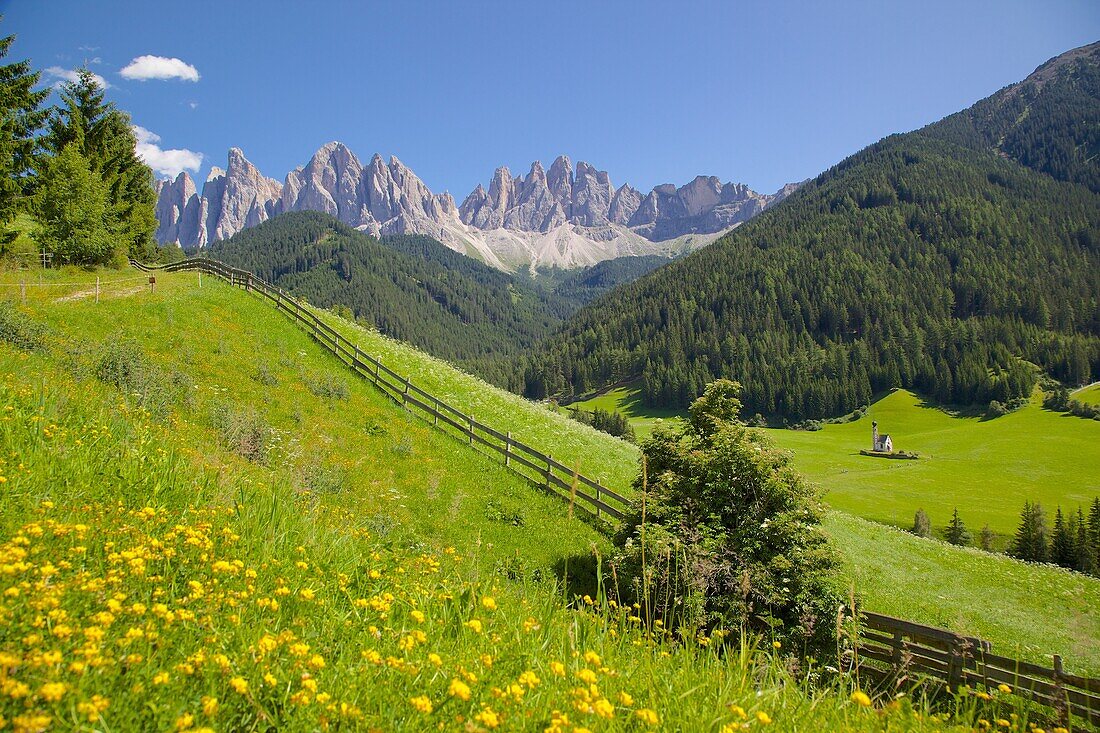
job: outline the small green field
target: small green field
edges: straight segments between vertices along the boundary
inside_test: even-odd
[[[1014,532],[1025,500],[1041,502],[1051,516],[1058,505],[1067,510],[1086,507],[1100,492],[1100,423],[1044,410],[1038,394],[1022,409],[996,419],[952,415],[927,403],[911,392],[898,390],[873,403],[865,417],[855,422],[824,425],[821,431],[766,430],[771,439],[793,452],[796,468],[826,489],[826,500],[831,506],[858,516],[903,527],[910,526],[916,509],[924,507],[935,527],[943,527],[956,507],[974,535],[988,522],[1003,549]],[[641,438],[648,434],[658,418],[673,422],[680,419],[674,412],[649,410],[643,406],[635,388],[621,387],[577,405],[626,413]],[[921,460],[903,461],[859,455],[860,449],[871,448],[871,421],[878,421],[881,431],[892,435],[895,449],[919,452]],[[1075,392],[1074,399],[1100,401],[1099,383]]]
[[[1096,382],[1070,394],[1071,398],[1079,401],[1085,404],[1096,405],[1100,405],[1100,382]]]
[[[597,409],[621,413],[628,418],[635,431],[636,437],[640,442],[651,434],[658,421],[662,421],[666,424],[675,426],[682,422],[682,412],[678,410],[646,407],[642,402],[637,386],[625,385],[607,391],[589,399],[570,403],[567,407],[591,411]]]
[[[985,523],[1005,542],[1015,530],[1024,501],[1039,501],[1051,516],[1058,505],[1067,510],[1085,507],[1100,491],[1100,423],[1043,410],[1038,396],[1023,408],[1000,418],[956,417],[927,404],[908,391],[898,390],[873,404],[864,418],[850,423],[825,425],[821,431],[767,430],[774,442],[793,451],[796,467],[828,490],[827,500],[833,507],[874,520],[908,528],[917,508],[925,508],[935,528],[945,526],[956,506],[975,537]],[[917,451],[921,460],[901,461],[859,455],[859,449],[871,447],[871,421],[878,421],[880,431],[892,435],[895,450]]]

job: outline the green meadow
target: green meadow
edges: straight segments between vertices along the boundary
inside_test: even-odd
[[[1095,405],[1100,404],[1100,383],[1094,383],[1072,393],[1071,398],[1086,404],[1090,404]]]
[[[927,403],[908,391],[898,390],[872,404],[865,417],[850,423],[824,425],[821,431],[767,430],[776,443],[793,451],[795,467],[827,489],[827,501],[835,508],[873,520],[905,527],[911,526],[915,510],[925,508],[935,528],[943,528],[956,508],[974,535],[987,523],[1005,544],[1017,525],[1024,501],[1039,501],[1051,516],[1058,505],[1067,510],[1086,506],[1100,491],[1100,423],[1044,410],[1037,394],[1027,406],[996,419],[955,416]],[[895,450],[916,451],[920,460],[895,460],[859,455],[859,450],[871,447],[871,421],[878,421],[880,431],[891,434]]]
[[[353,514],[353,523],[387,543],[433,551],[459,547],[475,575],[491,571],[538,587],[569,572],[574,589],[593,588],[592,557],[610,553],[608,538],[578,519],[569,519],[562,501],[545,495],[500,465],[499,456],[482,454],[407,413],[355,376],[265,301],[206,276],[159,273],[152,292],[138,274],[125,270],[99,272],[103,284],[100,303],[94,303],[95,273],[68,272],[44,275],[43,288],[28,288],[27,313],[48,326],[49,354],[6,359],[5,370],[63,400],[99,384],[87,374],[113,344],[132,344],[159,376],[135,392],[168,428],[178,452],[213,477],[223,500],[278,487],[313,505]],[[1100,672],[1100,628],[1094,610],[1100,606],[1100,581],[923,540],[834,511],[825,525],[843,558],[846,581],[868,608],[989,638],[996,650],[1044,663],[1053,651],[1065,655],[1069,669]],[[406,345],[325,314],[330,321],[367,351],[463,410],[627,491],[638,467],[638,447],[583,426],[549,408],[496,389]],[[235,423],[253,427],[270,441],[262,461],[244,459]],[[3,273],[0,283],[19,282],[21,273]]]

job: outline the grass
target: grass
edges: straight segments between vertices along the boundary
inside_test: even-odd
[[[998,418],[956,417],[927,404],[911,393],[900,389],[872,404],[865,418],[850,423],[825,425],[821,431],[768,430],[775,443],[792,451],[796,468],[826,488],[829,505],[853,514],[902,527],[911,526],[916,508],[924,508],[937,528],[946,525],[956,507],[974,535],[986,523],[1005,545],[1015,530],[1025,500],[1040,502],[1052,516],[1056,505],[1068,510],[1087,505],[1100,491],[1100,427],[1098,423],[1043,410],[1038,395],[1024,408]],[[892,434],[895,449],[919,452],[920,461],[889,460],[859,455],[858,451],[869,446],[872,420],[878,420],[880,431]]]
[[[1071,398],[1079,401],[1085,404],[1096,405],[1100,405],[1100,381],[1089,385],[1071,393]]]
[[[0,343],[0,656],[0,728],[108,730],[312,730],[332,728],[402,730],[729,730],[770,725],[777,730],[970,730],[980,719],[1022,713],[1013,726],[1026,731],[1029,718],[1009,699],[986,705],[964,695],[934,717],[921,700],[883,698],[878,712],[851,700],[844,680],[811,685],[788,671],[778,652],[734,645],[723,655],[711,644],[676,647],[643,632],[629,609],[563,605],[557,585],[500,563],[519,553],[549,574],[556,561],[598,540],[583,523],[565,521],[561,507],[455,441],[434,433],[340,370],[320,348],[261,301],[212,280],[200,290],[193,275],[165,276],[153,294],[143,290],[127,298],[32,303],[25,311],[47,325],[46,346],[28,352]],[[489,500],[538,521],[504,526],[483,512]],[[267,440],[263,453],[241,451],[238,434]]]
[[[674,427],[682,423],[684,414],[678,410],[646,407],[642,402],[640,391],[635,383],[617,387],[585,400],[570,403],[569,407],[591,411],[597,409],[620,413],[627,417],[635,431],[636,438],[640,442],[649,437],[658,421]]]

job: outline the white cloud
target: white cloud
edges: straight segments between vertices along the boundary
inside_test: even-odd
[[[188,103],[190,108],[193,110],[198,108],[199,104],[197,101],[192,101]]]
[[[199,171],[204,154],[185,149],[174,149],[164,150],[158,144],[161,140],[160,136],[138,125],[132,125],[137,142],[135,149],[137,154],[155,173],[165,176],[174,177],[184,170]]]
[[[201,78],[198,70],[193,66],[177,58],[171,58],[149,55],[143,55],[135,58],[118,73],[125,78],[140,81],[178,79],[186,81],[196,82]]]
[[[55,87],[60,87],[66,82],[76,82],[79,77],[79,71],[74,69],[68,69],[58,66],[51,66],[44,70],[46,75],[57,80],[53,85]],[[104,77],[93,73],[92,75],[96,82],[103,88],[108,88],[111,86]]]

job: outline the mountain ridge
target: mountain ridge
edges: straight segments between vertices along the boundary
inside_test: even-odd
[[[372,235],[417,234],[432,236],[451,248],[503,270],[586,266],[623,255],[677,255],[702,246],[789,195],[799,184],[788,184],[774,194],[760,194],[741,183],[724,183],[715,176],[698,176],[686,185],[661,184],[645,195],[627,184],[614,187],[608,174],[581,160],[575,167],[567,156],[558,156],[548,170],[535,160],[526,176],[513,176],[507,166],[497,167],[487,190],[480,182],[459,206],[449,192],[435,194],[394,155],[387,162],[376,152],[365,165],[345,144],[333,141],[322,146],[306,164],[289,172],[282,183],[263,175],[236,146],[229,151],[226,169],[213,168],[200,191],[186,171],[171,180],[157,180],[158,242],[200,249],[278,215],[293,211],[321,211]]]

